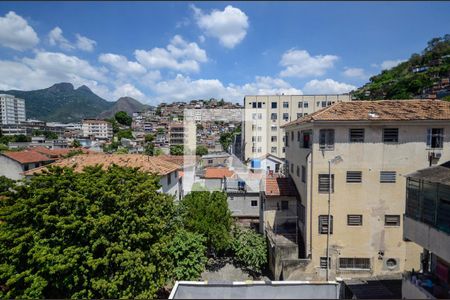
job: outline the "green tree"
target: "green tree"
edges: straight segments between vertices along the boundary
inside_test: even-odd
[[[117,132],[117,137],[119,141],[123,138],[129,139],[133,139],[133,137],[131,129],[126,129],[124,130],[119,130],[118,134]]]
[[[234,261],[240,265],[255,273],[261,273],[262,269],[267,263],[267,245],[266,240],[263,235],[258,233],[253,230],[245,229],[240,228],[236,226],[233,230],[233,237],[231,245],[231,248],[234,254]]]
[[[198,147],[197,145],[196,151],[196,155],[203,156],[203,155],[207,155],[208,153],[208,149],[207,147],[203,145],[199,145]]]
[[[209,250],[213,250],[222,251],[226,250],[229,245],[231,238],[230,231],[232,223],[231,213],[228,208],[226,193],[214,191],[213,193],[200,191],[202,192],[191,192],[184,198],[180,205],[181,216],[183,225],[187,230],[201,234],[206,237],[206,244]]]
[[[119,132],[120,128],[118,123],[115,118],[110,118],[112,119],[106,119],[106,121],[110,122],[113,130],[113,134],[117,134]]]
[[[114,153],[119,154],[128,154],[129,152],[127,148],[122,147],[120,148]]]
[[[154,143],[147,143],[144,148],[144,152],[145,154],[150,156],[154,156],[155,152],[155,148]]]
[[[146,143],[153,142],[155,138],[156,137],[152,134],[149,134],[145,135],[145,141]]]
[[[157,192],[159,188],[159,178],[139,171],[135,169],[112,166],[106,170],[102,170],[101,166],[87,167],[82,173],[76,173],[72,170],[52,167],[46,174],[33,177],[30,181],[16,187],[16,191],[0,210],[0,287],[0,298],[155,298],[157,292],[170,278],[174,262],[162,253],[170,246],[176,229],[174,218],[174,202],[171,196]]]
[[[163,152],[161,148],[155,148],[154,151],[154,156],[158,156],[163,154]]]
[[[132,121],[132,117],[127,114],[128,113],[124,111],[120,111],[115,114],[115,120],[120,124],[128,126],[131,126]]]
[[[173,280],[198,280],[201,273],[204,271],[207,260],[206,255],[205,238],[200,234],[189,232],[183,229],[178,230],[167,249],[167,253],[174,263],[173,274]]]
[[[165,129],[161,127],[157,129],[157,134],[164,134],[165,133]]]
[[[222,146],[222,147],[224,151],[228,151],[229,147],[233,141],[233,133],[229,132],[225,132],[220,135],[219,141]]]
[[[10,189],[14,187],[15,183],[15,181],[11,179],[4,176],[0,176],[0,196],[3,195],[8,194]],[[0,202],[2,201],[0,198]],[[0,204],[1,206],[1,202]]]
[[[46,139],[48,139],[53,140],[58,139],[58,135],[56,133],[49,131],[44,131],[43,134]]]
[[[16,142],[31,142],[31,137],[26,136],[22,134],[18,135],[14,135],[13,137],[13,141]]]
[[[171,145],[170,148],[170,155],[175,155],[179,156],[184,154],[184,146],[182,145]]]
[[[76,139],[74,139],[71,146],[75,148],[78,148],[82,146],[80,141]]]

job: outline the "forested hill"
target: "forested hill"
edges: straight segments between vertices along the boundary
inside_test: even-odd
[[[446,34],[443,38],[434,38],[428,42],[427,47],[423,50],[421,54],[414,53],[408,60],[388,70],[383,70],[381,73],[370,78],[370,82],[353,92],[354,99],[370,100],[393,99],[430,98],[434,98],[450,100],[450,34]]]

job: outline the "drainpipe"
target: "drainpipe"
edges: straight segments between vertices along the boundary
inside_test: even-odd
[[[331,181],[331,160],[329,160],[328,163],[329,187],[328,185],[329,192],[328,190],[328,219],[327,232],[326,251],[326,262],[327,266],[326,271],[326,280],[329,281],[329,251],[329,243],[330,237],[331,219],[330,211],[331,195],[331,190],[332,186]]]
[[[310,145],[311,149],[307,156],[307,163],[308,161],[308,156],[311,156],[310,185],[309,194],[310,192],[309,211],[310,209],[309,218],[309,245],[309,258],[312,259],[312,211],[313,191],[313,144],[311,141]]]

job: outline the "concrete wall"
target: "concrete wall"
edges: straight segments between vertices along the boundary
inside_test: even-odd
[[[173,172],[161,177],[160,181],[161,189],[162,192],[165,193],[175,196],[178,201],[179,191],[179,184],[178,171],[175,171]],[[168,185],[168,178],[170,175],[171,181],[170,185],[169,183]]]
[[[426,146],[427,128],[443,128],[446,134],[441,158],[438,163],[442,163],[450,160],[449,136],[450,126],[447,122],[430,122],[424,121],[379,124],[369,123],[351,124],[335,123],[324,126],[316,123],[314,127],[310,124],[292,126],[286,130],[291,138],[290,132],[294,130],[294,141],[290,140],[286,153],[286,161],[294,164],[294,172],[292,176],[305,206],[307,218],[306,241],[307,253],[312,249],[311,274],[320,272],[320,257],[326,256],[326,234],[319,234],[318,225],[318,215],[327,215],[327,205],[328,193],[318,193],[318,174],[328,174],[328,161],[339,154],[344,161],[331,167],[335,178],[335,189],[331,199],[331,211],[334,219],[333,230],[330,241],[332,273],[345,277],[355,275],[361,276],[386,275],[412,268],[418,269],[420,248],[413,243],[403,241],[403,225],[392,227],[384,226],[384,216],[388,214],[403,216],[405,206],[406,182],[405,175],[419,169],[428,167],[428,150]],[[371,258],[372,266],[370,272],[355,272],[339,270],[337,263],[340,257],[356,257]],[[335,143],[334,150],[326,151],[319,150],[319,131],[321,129],[335,129]],[[313,149],[301,149],[297,141],[297,131],[313,129]],[[385,126],[399,128],[399,144],[382,143],[382,130]],[[365,143],[349,143],[349,127],[365,129]],[[379,183],[380,171],[397,171],[396,183]],[[346,171],[362,171],[362,183],[346,183]],[[347,226],[347,214],[363,214],[363,226]],[[398,270],[390,271],[383,266],[385,258],[399,258],[400,264]],[[307,169],[307,179],[304,184],[295,172],[297,166],[305,165]],[[378,259],[378,251],[384,252],[382,259]],[[406,258],[406,253],[411,255]]]
[[[295,219],[291,218],[297,216],[297,199],[294,197],[279,196],[281,197],[266,197],[264,201],[265,201],[264,206],[264,221],[265,225],[268,224],[273,228],[278,225],[280,225],[288,221],[295,222]],[[289,210],[281,210],[282,205],[281,202],[284,201],[288,201]]]
[[[204,183],[206,188],[211,191],[214,190],[221,190],[223,189],[223,185],[222,181],[224,181],[221,179],[204,179]]]
[[[233,193],[227,192],[228,196],[227,200],[229,209],[234,217],[258,217],[259,215],[260,196],[259,193]],[[256,201],[257,205],[255,206],[251,206],[251,201]]]
[[[24,177],[20,174],[23,172],[22,165],[19,163],[9,158],[2,155],[0,155],[0,175],[7,177],[14,180],[18,180],[22,178]]]
[[[404,278],[402,282],[402,299],[435,299],[433,296],[424,289],[412,283],[408,278]]]

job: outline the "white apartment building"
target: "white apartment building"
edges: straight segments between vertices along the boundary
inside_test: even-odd
[[[25,99],[16,98],[15,96],[6,94],[0,94],[0,124],[4,125],[15,124],[17,125],[26,120],[25,107]]]
[[[406,175],[418,169],[450,160],[450,102],[423,100],[387,100],[383,101],[363,101],[341,102],[285,125],[286,149],[286,165],[299,193],[302,209],[305,213],[305,221],[298,223],[305,250],[304,258],[309,261],[307,266],[292,273],[290,279],[311,279],[365,277],[392,275],[400,275],[404,270],[419,269],[419,246],[403,239],[403,217],[405,206]]]
[[[113,137],[113,131],[111,123],[108,122],[103,120],[90,119],[86,119],[82,121],[81,129],[82,127],[82,133],[84,137],[92,137],[100,139],[109,139]]]
[[[285,158],[284,145],[284,131],[281,126],[293,120],[300,118],[337,102],[346,101],[351,101],[351,95],[347,94],[331,94],[327,95],[249,95],[244,97],[245,118],[243,134],[243,146],[244,160],[260,157],[266,154],[271,154],[281,158]]]

